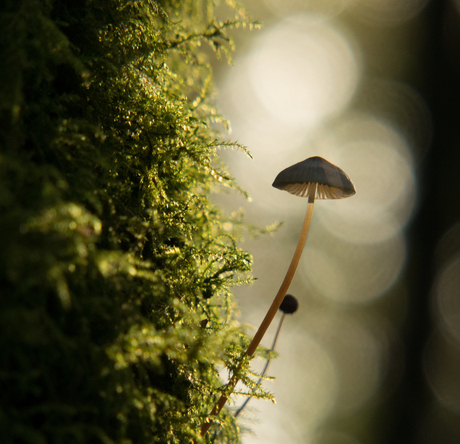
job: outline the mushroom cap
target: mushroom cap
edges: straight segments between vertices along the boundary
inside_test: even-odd
[[[301,197],[308,197],[309,191],[313,192],[315,189],[315,199],[339,199],[349,197],[356,193],[355,187],[350,179],[342,169],[320,157],[315,156],[295,164],[285,169],[278,174],[271,186]]]
[[[296,312],[298,308],[298,302],[297,298],[290,294],[286,294],[284,297],[282,302],[279,308],[279,310],[285,313],[286,314],[292,314]]]

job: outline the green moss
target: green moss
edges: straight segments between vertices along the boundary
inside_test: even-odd
[[[234,16],[218,22],[211,1],[87,0],[6,0],[0,10],[0,46],[3,68],[0,73],[0,308],[0,434],[4,443],[191,443],[223,386],[218,375],[219,364],[235,365],[248,339],[235,321],[231,286],[248,281],[252,256],[237,247],[242,222],[239,216],[232,221],[209,201],[209,194],[225,187],[239,189],[217,160],[217,148],[228,145],[214,129],[213,122],[223,122],[212,105],[212,81],[209,60],[199,45],[208,42],[219,55],[233,47],[226,30],[238,25],[253,25],[239,8],[227,1]],[[238,441],[238,431],[231,416],[224,412],[222,440]]]

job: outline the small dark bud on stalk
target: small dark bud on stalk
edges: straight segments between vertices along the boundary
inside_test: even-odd
[[[279,310],[286,314],[291,314],[295,313],[298,309],[298,300],[294,296],[290,294],[286,294],[279,308]]]

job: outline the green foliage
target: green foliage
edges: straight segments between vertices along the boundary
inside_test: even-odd
[[[80,0],[4,0],[0,10],[0,120],[0,364],[0,434],[3,443],[57,444],[86,443],[182,443],[200,441],[198,430],[223,388],[217,370],[226,363],[235,367],[248,340],[234,318],[236,309],[230,287],[250,281],[251,256],[237,247],[244,224],[239,214],[229,218],[209,202],[209,193],[228,188],[239,189],[217,159],[218,148],[232,145],[222,141],[213,124],[224,123],[212,105],[212,80],[208,57],[201,45],[207,42],[218,55],[229,53],[233,46],[227,30],[240,26],[254,26],[235,3],[226,1],[231,19],[217,20],[211,0]],[[222,412],[223,442],[238,442],[238,429],[230,413]],[[242,378],[251,386],[246,365]]]

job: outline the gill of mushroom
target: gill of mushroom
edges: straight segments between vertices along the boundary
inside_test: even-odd
[[[352,196],[356,193],[355,187],[349,177],[342,169],[319,156],[315,156],[290,166],[279,173],[273,182],[272,186],[278,189],[287,191],[294,195],[307,198],[307,210],[296,249],[285,277],[269,309],[246,351],[245,355],[249,357],[253,355],[276,314],[291,283],[298,265],[307,237],[312,216],[315,199],[340,199]],[[229,398],[223,394],[214,407],[209,416],[217,416]],[[234,373],[227,385],[227,391],[231,392],[239,381]],[[201,435],[204,436],[214,422],[210,419],[201,426]]]

